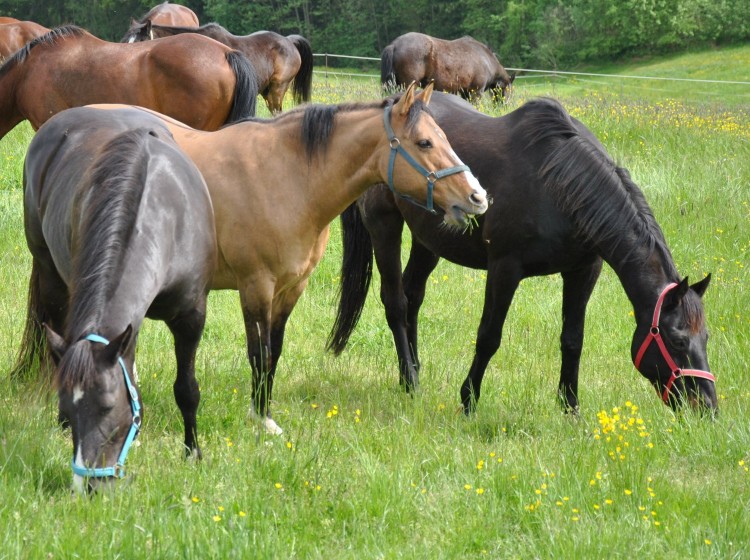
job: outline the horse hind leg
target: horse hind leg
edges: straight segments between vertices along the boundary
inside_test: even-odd
[[[562,273],[563,291],[562,318],[563,322],[560,340],[561,356],[561,366],[558,396],[561,404],[566,411],[577,412],[579,407],[578,396],[578,380],[580,360],[583,346],[586,308],[601,271],[602,265],[601,259],[597,259],[590,267],[570,272]]]
[[[197,440],[197,411],[200,401],[200,392],[198,383],[195,376],[195,361],[197,350],[205,324],[206,315],[205,310],[207,296],[203,295],[201,300],[196,307],[168,321],[167,325],[174,337],[177,372],[173,387],[174,397],[183,418],[185,434],[184,444],[187,457],[203,458]]]

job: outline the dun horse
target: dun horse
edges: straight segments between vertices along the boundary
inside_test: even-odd
[[[194,11],[187,7],[165,1],[153,8],[138,20],[133,23],[143,23],[148,20],[158,25],[199,27],[199,20]]]
[[[0,61],[2,61],[21,48],[27,43],[35,38],[48,33],[49,29],[34,22],[28,21],[5,23],[0,23]]]
[[[243,54],[200,35],[187,35],[134,45],[106,42],[75,26],[64,26],[33,40],[7,60],[0,70],[0,139],[25,118],[36,130],[51,116],[65,109],[92,103],[127,103],[152,108],[201,129],[214,130],[223,125],[256,114],[257,83],[252,66]]]
[[[404,86],[414,81],[423,86],[434,80],[435,89],[458,94],[467,99],[479,96],[486,90],[490,90],[498,97],[504,97],[515,78],[515,74],[508,74],[489,47],[468,36],[449,41],[414,32],[411,32],[398,37],[385,48],[381,55],[381,81],[384,86]]]
[[[271,113],[281,112],[284,96],[291,85],[295,101],[299,104],[310,100],[312,83],[313,55],[309,41],[300,35],[291,35],[286,37],[270,31],[260,31],[244,36],[235,36],[216,23],[210,23],[199,28],[153,25],[151,21],[146,20],[141,23],[134,24],[125,36],[122,42],[135,42],[187,33],[196,33],[210,37],[245,54],[254,66],[258,80],[260,93],[264,98]]]
[[[268,120],[251,120],[208,133],[197,131],[168,119],[167,124],[181,148],[193,159],[207,182],[214,207],[220,258],[211,289],[239,289],[247,339],[247,351],[253,374],[253,407],[268,432],[282,433],[269,411],[274,379],[282,348],[286,323],[311,274],[323,254],[328,239],[330,222],[371,186],[387,181],[398,196],[410,197],[442,215],[438,220],[461,225],[470,215],[483,213],[487,207],[486,193],[454,152],[426,109],[432,90],[430,86],[416,96],[411,86],[397,102],[391,99],[375,103],[301,107]]]
[[[18,365],[21,369],[42,358],[43,324],[54,361],[61,418],[72,426],[74,483],[78,489],[95,488],[122,476],[126,455],[140,427],[142,405],[135,378],[135,345],[144,316],[165,321],[174,336],[177,370],[173,393],[184,418],[186,452],[200,455],[196,434],[196,412],[200,397],[194,371],[196,350],[203,330],[208,285],[216,263],[216,237],[210,196],[198,169],[176,145],[160,119],[101,111],[89,108],[76,108],[62,112],[42,126],[30,144],[24,168],[25,234],[33,257],[26,328]]]
[[[713,376],[709,372],[706,350],[707,335],[702,300],[711,276],[691,285],[679,275],[662,233],[644,197],[625,169],[616,166],[590,131],[552,100],[533,101],[501,118],[487,117],[457,97],[436,94],[430,108],[454,147],[486,187],[493,203],[470,234],[444,228],[434,217],[391,196],[385,188],[371,189],[344,213],[344,263],[339,311],[328,345],[337,354],[343,350],[362,310],[370,281],[373,250],[381,278],[381,297],[397,350],[401,381],[408,390],[417,386],[419,367],[417,326],[428,277],[442,257],[460,265],[488,271],[483,312],[476,340],[475,356],[461,390],[461,400],[467,414],[474,408],[488,362],[499,348],[505,319],[518,284],[526,277],[560,273],[563,281],[563,324],[560,342],[562,361],[558,392],[563,405],[572,411],[578,408],[578,379],[586,308],[604,260],[615,270],[635,311],[636,324],[631,350],[634,364],[667,404],[677,406],[686,396],[690,403],[716,409],[717,401]],[[405,272],[401,272],[400,243],[404,221],[412,232],[412,246]]]

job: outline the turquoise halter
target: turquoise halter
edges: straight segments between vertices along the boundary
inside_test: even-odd
[[[133,418],[131,426],[119,456],[117,462],[114,466],[103,468],[86,468],[75,464],[75,457],[72,461],[72,469],[74,474],[82,477],[91,478],[95,478],[112,477],[121,478],[125,476],[124,466],[125,460],[132,444],[140,429],[141,418],[140,415],[141,407],[137,391],[131,380],[125,364],[122,357],[118,357],[118,361],[123,373],[125,382],[129,395]],[[89,341],[108,345],[110,341],[96,334],[90,334],[83,338]]]
[[[390,124],[390,117],[392,109],[392,105],[385,107],[384,116],[384,122],[386,133],[388,137],[391,150],[388,169],[388,185],[391,191],[396,195],[434,214],[438,213],[434,210],[433,199],[433,195],[434,185],[437,180],[453,174],[466,171],[470,171],[468,166],[464,165],[455,166],[437,171],[428,171],[415,160],[412,157],[401,145],[400,141],[396,136]],[[408,195],[403,194],[396,191],[394,186],[393,177],[394,166],[396,157],[400,153],[409,164],[427,179],[427,190],[426,205]]]

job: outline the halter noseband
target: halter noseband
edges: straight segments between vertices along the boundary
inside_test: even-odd
[[[664,403],[668,405],[670,392],[673,385],[676,380],[681,377],[696,377],[706,379],[715,383],[715,376],[709,372],[701,370],[679,368],[671,357],[661,336],[659,326],[659,322],[662,305],[667,293],[679,285],[676,283],[671,283],[664,288],[656,303],[653,315],[652,324],[648,334],[639,349],[634,361],[634,365],[638,370],[643,357],[651,342],[655,340],[660,350],[661,354],[671,371],[671,375],[667,383],[661,396]]]
[[[434,210],[433,199],[433,191],[435,182],[442,178],[459,172],[470,171],[469,167],[465,165],[460,165],[436,171],[428,171],[415,160],[401,145],[400,141],[396,136],[390,124],[390,118],[392,109],[392,105],[388,105],[385,109],[384,114],[384,125],[391,149],[388,170],[388,185],[391,191],[396,195],[418,206],[427,210],[433,214],[438,213]],[[395,160],[397,154],[401,154],[410,165],[427,179],[427,190],[426,205],[422,203],[410,196],[400,193],[395,190],[393,179],[393,175]]]
[[[122,356],[117,358],[123,373],[126,387],[128,391],[132,412],[133,418],[131,426],[119,456],[117,462],[114,466],[102,468],[88,468],[77,465],[74,458],[72,462],[72,469],[75,475],[88,478],[97,478],[112,477],[121,478],[125,476],[124,466],[125,460],[132,444],[140,429],[141,420],[140,415],[141,407],[137,391],[131,380]],[[96,334],[90,334],[83,338],[89,341],[108,345],[110,341]]]

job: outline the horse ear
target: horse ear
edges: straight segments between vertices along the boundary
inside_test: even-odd
[[[53,355],[55,361],[59,361],[68,349],[68,345],[64,339],[54,331],[45,323],[43,324],[46,334],[47,344]]]
[[[396,113],[402,116],[407,115],[410,109],[414,102],[414,91],[416,87],[416,82],[412,81],[408,87],[406,91],[402,96],[400,100],[394,105],[394,109],[396,109]]]
[[[710,282],[711,278],[710,272],[707,276],[700,281],[689,287],[694,291],[702,298]]]
[[[689,289],[689,284],[688,277],[685,277],[678,285],[667,294],[663,304],[665,309],[671,309],[678,305],[684,297]]]
[[[434,81],[430,81],[430,82],[423,90],[419,96],[426,107],[429,103],[430,99],[434,89]]]
[[[132,325],[128,325],[125,330],[102,349],[102,356],[110,365],[114,365],[119,357],[125,354],[131,342],[133,329],[132,330]]]

